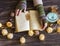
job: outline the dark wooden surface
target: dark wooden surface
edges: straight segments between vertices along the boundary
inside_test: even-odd
[[[44,33],[46,37],[45,41],[39,41],[38,36],[29,37],[27,34],[27,32],[19,33],[14,33],[14,38],[12,40],[8,40],[7,38],[2,36],[0,31],[0,46],[60,46],[60,34],[56,33],[48,34],[46,32],[42,32],[40,33]],[[14,19],[15,18],[10,16],[11,11],[14,11],[15,8],[17,3],[20,1],[18,0],[0,0],[0,22],[4,24],[4,26],[6,22],[9,21],[10,21],[14,24],[12,28],[9,28],[5,27],[7,28],[9,32],[14,32],[15,30],[15,24],[13,23],[15,23]],[[55,5],[57,5],[59,8],[60,11],[60,0],[43,0],[44,4],[44,6]],[[19,43],[19,39],[22,35],[23,36],[26,38],[26,44],[23,44],[23,45]],[[32,7],[34,6],[30,4],[33,4],[31,0],[26,1],[28,2],[28,8]],[[1,32],[1,28],[0,30]]]

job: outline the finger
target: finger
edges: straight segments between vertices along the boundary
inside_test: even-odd
[[[19,8],[18,10],[17,8],[16,13],[16,17],[18,14]]]

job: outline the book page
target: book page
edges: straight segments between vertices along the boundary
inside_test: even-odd
[[[40,30],[40,25],[38,19],[37,15],[38,17],[38,12],[34,10],[30,10],[30,28],[33,30]]]
[[[23,13],[21,13],[17,16],[15,16],[16,22],[16,31],[18,32],[29,31],[29,20],[26,19],[26,16],[27,12],[25,13],[21,12]]]

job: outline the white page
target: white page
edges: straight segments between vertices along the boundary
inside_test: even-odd
[[[32,26],[30,26],[32,30],[40,30],[40,26],[37,15],[38,15],[38,12],[34,10],[30,10],[30,25]]]
[[[15,17],[16,19],[16,27],[17,31],[16,29],[17,32],[29,31],[29,20],[26,19],[26,13],[28,12],[24,13],[23,12],[19,14],[19,15]]]

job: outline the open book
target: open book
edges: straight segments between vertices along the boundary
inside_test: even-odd
[[[17,16],[15,16],[16,24],[16,32],[20,32],[32,30],[40,30],[40,26],[37,15],[38,15],[38,12],[34,10],[30,10],[29,13],[30,15],[30,19],[28,21],[26,18],[26,14],[29,12],[24,13],[23,12],[21,13]]]

